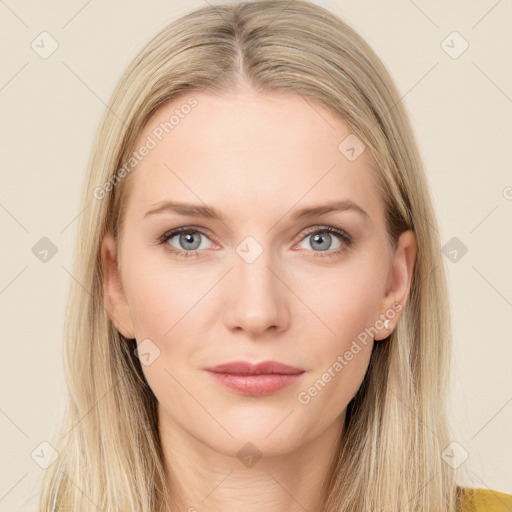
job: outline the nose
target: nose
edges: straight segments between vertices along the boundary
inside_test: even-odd
[[[248,263],[236,255],[234,259],[234,267],[229,276],[225,291],[226,295],[224,315],[225,325],[232,331],[243,331],[252,338],[260,338],[270,333],[277,334],[287,329],[290,321],[290,314],[288,300],[289,295],[284,278],[276,265],[272,263],[267,255],[268,251],[264,251],[254,262]]]

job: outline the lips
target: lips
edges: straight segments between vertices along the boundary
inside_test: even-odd
[[[228,388],[241,394],[253,396],[261,396],[273,394],[282,389],[291,385],[300,379],[305,370],[274,361],[267,361],[257,364],[253,364],[242,361],[236,361],[223,364],[207,369],[217,382]]]
[[[236,361],[219,365],[208,369],[210,372],[218,373],[244,375],[278,374],[285,375],[297,375],[303,373],[304,369],[297,368],[275,361],[265,361],[257,364],[253,364],[243,361]]]

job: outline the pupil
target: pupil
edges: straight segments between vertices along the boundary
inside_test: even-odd
[[[195,234],[191,233],[181,234],[180,240],[185,248],[195,250],[200,244],[200,242],[196,240],[194,243]],[[190,246],[186,244],[191,244],[191,246]]]
[[[316,234],[315,236],[314,234],[314,241],[315,243],[319,242],[321,247],[317,247],[318,249],[323,250],[327,250],[329,245],[327,241],[327,237],[324,236],[320,234]],[[329,237],[331,236],[329,235],[328,235]]]

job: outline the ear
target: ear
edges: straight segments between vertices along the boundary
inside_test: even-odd
[[[118,267],[117,245],[112,232],[108,232],[103,238],[101,246],[101,257],[103,272],[103,282],[104,302],[110,319],[118,331],[126,338],[131,339],[135,337],[128,303],[125,296]]]
[[[393,260],[391,276],[388,285],[388,289],[380,305],[380,316],[375,325],[379,331],[375,337],[376,341],[389,337],[406,305],[410,289],[417,250],[416,239],[413,230],[407,230],[400,235]],[[388,329],[384,325],[384,321],[389,318]]]

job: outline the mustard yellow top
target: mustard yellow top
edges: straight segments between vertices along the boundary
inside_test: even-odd
[[[462,498],[460,512],[512,512],[512,494],[509,494],[489,489],[462,487]]]

